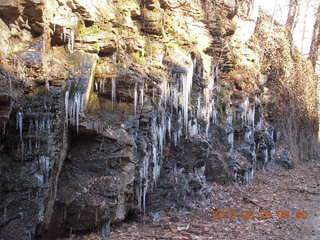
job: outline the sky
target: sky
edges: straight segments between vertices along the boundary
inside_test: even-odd
[[[306,13],[307,0],[301,0],[301,6],[300,11],[301,11],[298,19],[297,26],[294,32],[293,37],[295,43],[302,53],[308,54],[310,48],[314,22],[314,14],[316,10],[315,4],[311,5]],[[266,11],[270,15],[274,15],[276,20],[281,24],[285,24],[287,18],[288,10],[289,0],[256,0],[260,7]],[[304,25],[306,30],[305,34],[305,38],[302,42],[303,37],[303,33]],[[307,16],[306,20],[306,24],[304,24],[304,16]],[[315,3],[316,1],[312,1]]]

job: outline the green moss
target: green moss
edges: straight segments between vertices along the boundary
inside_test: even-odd
[[[142,56],[137,52],[136,52],[132,54],[133,59],[136,63],[141,64],[141,65],[145,63],[145,58]]]
[[[16,54],[16,52],[12,50],[8,52],[8,56],[11,57],[15,56]]]
[[[100,26],[96,24],[93,25],[89,27],[85,27],[87,26],[81,25],[78,29],[78,36],[79,38],[83,38],[87,36],[97,35],[104,31],[106,31],[106,29],[104,29]]]
[[[175,49],[180,49],[180,46],[175,42],[170,42],[166,44],[167,49],[168,48]]]
[[[146,56],[152,56],[157,52],[159,45],[159,43],[152,42],[149,38],[147,38],[145,39],[144,52]]]

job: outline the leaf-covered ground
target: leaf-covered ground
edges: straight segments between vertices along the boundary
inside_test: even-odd
[[[298,166],[292,170],[268,170],[257,173],[253,184],[246,186],[227,186],[214,185],[214,190],[210,198],[197,203],[190,203],[186,209],[180,210],[172,209],[157,213],[153,213],[148,215],[114,227],[112,232],[107,239],[118,240],[167,239],[193,240],[197,239],[204,240],[208,239],[231,240],[235,239],[250,240],[320,240],[320,164],[313,163],[302,166]],[[80,238],[73,237],[69,239],[105,239],[93,234]]]

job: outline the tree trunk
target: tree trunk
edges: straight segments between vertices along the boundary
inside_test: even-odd
[[[305,8],[305,11],[303,19],[303,28],[302,32],[301,45],[301,51],[304,55],[306,52],[304,50],[304,44],[306,32],[307,24],[307,20],[309,12],[309,9],[311,4],[311,0],[308,0]]]
[[[289,6],[289,10],[286,24],[287,28],[291,34],[292,33],[293,33],[295,25],[296,25],[296,19],[298,15],[299,9],[299,4],[298,0],[290,0]]]
[[[315,24],[314,24],[312,40],[310,49],[309,54],[309,58],[315,70],[317,59],[318,59],[320,43],[320,5],[319,5],[315,18]]]

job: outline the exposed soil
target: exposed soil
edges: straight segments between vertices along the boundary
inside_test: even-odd
[[[170,209],[158,213],[154,213],[114,227],[108,239],[116,240],[145,239],[176,239],[187,240],[199,239],[204,240],[208,239],[231,240],[235,239],[252,240],[320,240],[320,164],[310,163],[291,170],[268,170],[257,173],[254,184],[246,186],[228,186],[214,185],[214,191],[209,199],[196,203],[190,203],[188,207],[182,210]],[[80,238],[81,239],[106,239],[93,234]],[[217,217],[215,210],[226,210],[225,217]],[[69,239],[80,239],[75,237]],[[253,213],[254,217],[249,214]]]

